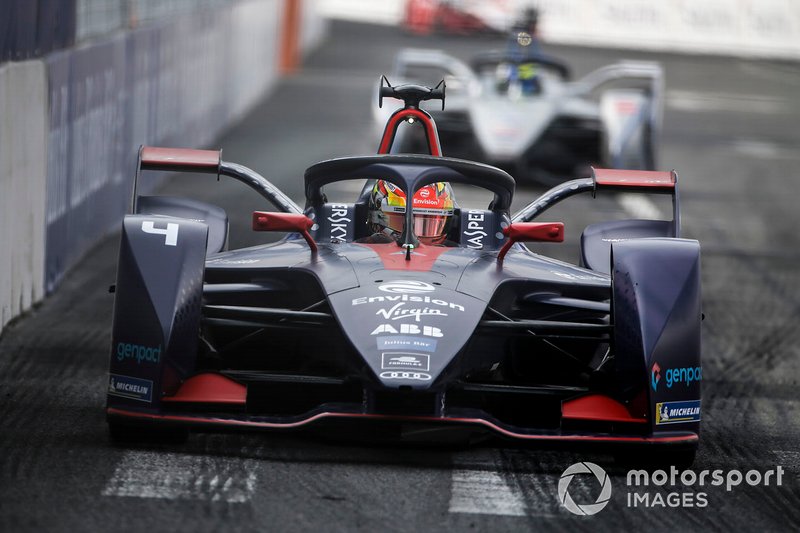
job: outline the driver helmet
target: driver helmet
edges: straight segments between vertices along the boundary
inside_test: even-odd
[[[440,244],[444,242],[452,221],[454,210],[454,195],[451,186],[445,182],[438,182],[421,187],[413,196],[414,233],[423,244]],[[386,181],[378,180],[373,187],[369,203],[369,226],[374,233],[383,233],[397,240],[402,236],[406,206],[406,194],[398,186]]]

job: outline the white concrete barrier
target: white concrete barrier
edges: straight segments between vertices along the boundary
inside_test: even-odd
[[[46,69],[42,61],[28,61],[0,66],[0,172],[0,273],[0,331],[14,317],[27,310],[44,295],[45,178],[46,167],[47,113]]]
[[[271,0],[267,2],[249,2],[236,5],[231,13],[230,28],[227,37],[230,41],[230,51],[227,65],[230,69],[227,81],[230,87],[231,106],[229,120],[235,122],[262,97],[273,86],[278,76],[278,67],[280,24],[282,17],[282,2]]]
[[[303,55],[317,46],[327,31],[327,19],[322,15],[321,10],[322,2],[319,0],[302,0],[302,14],[301,23],[300,50]]]

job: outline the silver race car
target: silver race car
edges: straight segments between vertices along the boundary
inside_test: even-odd
[[[540,53],[519,53],[513,50],[485,53],[473,58],[469,64],[440,50],[404,49],[397,55],[391,79],[391,83],[425,83],[445,78],[447,87],[447,110],[425,107],[436,119],[444,155],[475,159],[498,166],[510,172],[519,183],[532,182],[550,186],[580,174],[590,165],[649,170],[655,168],[657,139],[662,115],[663,72],[656,62],[623,61],[599,68],[577,81],[570,81],[570,69],[563,61]],[[399,131],[396,145],[399,152],[425,152],[427,146],[422,128],[406,127]],[[394,109],[382,108],[375,116],[382,125]]]

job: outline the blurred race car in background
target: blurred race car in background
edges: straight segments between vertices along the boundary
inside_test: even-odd
[[[623,61],[597,69],[579,80],[570,82],[570,69],[562,60],[535,51],[538,46],[529,46],[533,53],[512,48],[477,55],[469,64],[441,50],[425,49],[403,49],[398,53],[390,80],[394,84],[418,83],[423,85],[445,78],[448,93],[447,110],[427,109],[436,120],[443,150],[446,155],[474,159],[503,168],[514,176],[518,183],[533,182],[549,186],[584,173],[590,165],[629,169],[654,169],[656,165],[656,149],[662,114],[663,74],[658,63]],[[405,127],[398,134],[397,151],[417,153],[426,151],[423,130]],[[382,124],[394,109],[384,109],[375,115],[377,122]],[[522,32],[529,41],[533,38]]]

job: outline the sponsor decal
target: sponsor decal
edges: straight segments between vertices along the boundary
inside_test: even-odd
[[[596,514],[605,508],[610,501],[612,489],[610,479],[603,468],[592,462],[580,462],[569,466],[563,473],[559,481],[557,489],[559,499],[562,505],[570,512],[577,515],[588,516]],[[568,489],[574,476],[588,474],[594,476],[601,487],[600,492],[596,499],[593,503],[588,503],[578,504],[572,497]]]
[[[156,348],[130,343],[119,342],[116,346],[116,350],[117,360],[121,362],[127,359],[134,360],[139,364],[146,363],[158,363],[160,359],[161,349],[160,345]]]
[[[381,324],[372,331],[371,335],[388,334],[399,334],[420,335],[437,338],[443,337],[443,334],[440,328],[429,326],[422,326],[422,328],[415,324],[400,324],[396,327],[390,324]]]
[[[385,371],[380,374],[380,378],[385,379],[409,380],[426,381],[432,380],[430,374],[419,372],[396,371]]]
[[[467,213],[467,228],[463,233],[467,238],[467,248],[482,249],[484,245],[483,239],[489,234],[485,230],[484,224],[485,220],[485,213],[481,210],[469,210]]]
[[[430,356],[426,354],[421,354],[402,352],[387,352],[382,354],[382,363],[381,368],[384,370],[392,370],[396,369],[405,370],[414,370],[429,371],[429,366]]]
[[[376,296],[355,298],[351,301],[353,306],[371,303],[398,302],[406,302],[430,304],[459,311],[464,312],[465,308],[461,305],[434,298],[427,296],[410,296],[404,293],[403,295],[385,296]]]
[[[675,385],[679,383],[684,383],[687,387],[694,382],[698,382],[702,381],[702,367],[685,367],[669,368],[662,370],[659,364],[655,361],[651,368],[651,375],[650,379],[652,390],[657,391],[658,385],[662,379],[669,390]]]
[[[379,285],[378,289],[383,292],[398,294],[419,294],[431,292],[435,290],[434,286],[425,282],[413,280],[395,280]]]
[[[135,400],[151,403],[152,397],[153,381],[127,376],[114,374],[110,374],[108,394]]]
[[[416,322],[420,322],[420,317],[425,316],[448,316],[447,313],[443,313],[440,309],[426,307],[422,308],[405,308],[406,303],[401,302],[388,309],[384,308],[377,311],[376,315],[382,316],[385,320],[401,320],[410,318],[414,318]]]
[[[690,401],[660,402],[656,404],[656,425],[660,425],[690,422],[699,422],[701,419],[700,400],[692,400]]]
[[[661,378],[660,371],[660,367],[656,361],[651,368],[651,385],[654,391],[656,391],[658,383]]]
[[[411,349],[420,350],[428,352],[436,352],[437,341],[432,339],[399,335],[397,336],[391,336],[377,337],[376,341],[378,350],[405,349]]]
[[[331,214],[327,219],[330,223],[330,240],[337,240],[346,241],[348,224],[353,221],[348,216],[348,206],[345,204],[331,204]]]

